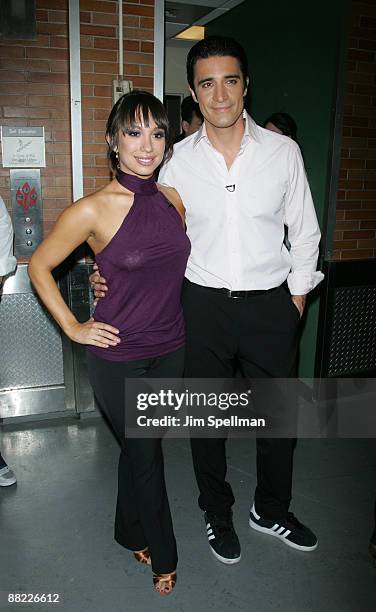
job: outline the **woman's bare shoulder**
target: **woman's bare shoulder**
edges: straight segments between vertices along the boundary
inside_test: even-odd
[[[81,198],[72,204],[72,207],[76,207],[83,214],[97,214],[100,208],[110,203],[112,199],[119,195],[118,194],[117,186],[113,180],[96,191]]]
[[[182,201],[179,194],[176,190],[175,188],[164,185],[157,183],[157,186],[160,192],[161,191],[173,204],[176,203],[181,203],[182,205]]]

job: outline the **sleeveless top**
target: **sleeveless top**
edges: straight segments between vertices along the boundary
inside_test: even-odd
[[[185,341],[184,323],[181,302],[181,290],[188,257],[190,252],[190,242],[185,232],[180,215],[175,208],[158,189],[153,177],[145,180],[118,170],[117,181],[134,194],[133,204],[118,230],[110,241],[95,257],[102,276],[106,278],[108,289],[105,297],[99,300],[93,315],[95,320],[107,323],[119,329],[120,344],[106,348],[88,345],[87,350],[104,359],[114,361],[125,361],[156,357],[169,353],[183,346]]]

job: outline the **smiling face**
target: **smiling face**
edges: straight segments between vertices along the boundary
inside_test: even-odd
[[[230,128],[242,119],[242,113],[244,105],[244,96],[246,95],[248,82],[244,83],[243,77],[238,60],[231,56],[210,56],[212,57],[197,60],[194,70],[194,91],[191,90],[192,95],[199,105],[206,122],[215,128]]]
[[[158,127],[153,118],[149,116],[148,126],[139,116],[134,125],[124,130],[119,130],[118,139],[118,143],[114,150],[118,153],[119,166],[122,171],[143,178],[150,178],[163,159],[165,148],[165,133],[163,129]]]

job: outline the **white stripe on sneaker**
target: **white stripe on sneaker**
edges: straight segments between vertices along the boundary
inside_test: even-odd
[[[281,534],[285,531],[286,528],[282,526],[276,531],[276,533]]]
[[[215,539],[215,535],[213,534],[211,535],[209,535],[208,538],[209,541],[213,539]]]
[[[253,504],[251,511],[255,517],[257,519],[255,520],[260,520],[260,517],[257,513],[255,509],[255,505]]]
[[[249,526],[253,529],[259,532],[270,535],[279,539],[287,545],[295,549],[303,551],[312,551],[316,549],[318,545],[317,540],[314,544],[310,545],[299,544],[292,539],[287,538],[291,533],[293,539],[294,537],[294,531],[284,528],[285,532],[281,534],[276,531],[282,527],[278,524],[273,525],[273,527],[263,527],[253,520],[252,514],[249,519]]]
[[[207,535],[209,535],[213,534],[212,528],[211,530],[210,528],[207,532]]]

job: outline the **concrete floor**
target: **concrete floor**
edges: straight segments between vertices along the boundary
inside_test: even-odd
[[[267,536],[252,531],[248,526],[249,496],[255,485],[254,440],[231,440],[228,444],[229,479],[235,492],[234,522],[242,545],[242,561],[234,566],[226,566],[215,560],[208,548],[202,515],[196,504],[197,491],[192,469],[189,445],[186,440],[166,440],[165,447],[167,480],[180,556],[178,582],[173,594],[165,599],[153,592],[150,569],[135,562],[128,553],[115,543],[112,536],[116,486],[117,445],[103,420],[79,421],[71,419],[28,424],[8,425],[3,431],[1,445],[3,454],[16,473],[19,484],[0,490],[0,608],[7,610],[60,610],[66,612],[144,612],[164,610],[176,612],[236,611],[272,612],[370,612],[376,609],[376,570],[371,567],[367,552],[367,546],[372,524],[376,463],[374,440],[301,440],[295,458],[294,498],[292,510],[318,534],[320,547],[313,553],[298,552]],[[61,604],[8,604],[6,597],[10,592],[27,593],[59,593]]]

